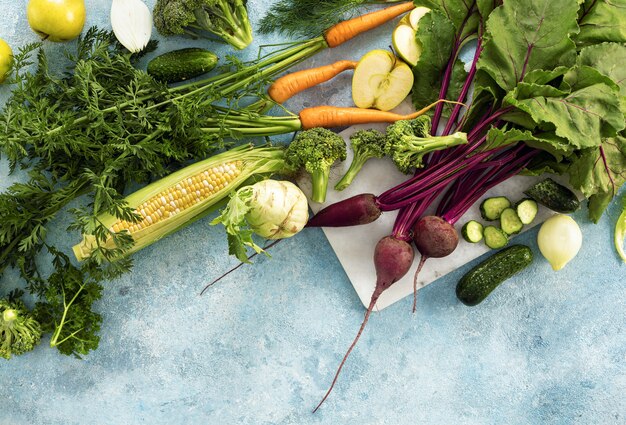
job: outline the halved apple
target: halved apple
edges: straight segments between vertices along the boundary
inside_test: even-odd
[[[364,55],[359,62],[354,72],[352,82],[352,94],[355,105],[360,108],[373,108],[385,111],[391,110],[397,106],[407,97],[411,90],[414,78],[411,68],[405,63],[400,60],[392,53],[386,50],[374,50]]]
[[[396,53],[409,65],[414,66],[418,61],[421,54],[421,47],[416,39],[416,33],[420,19],[431,10],[425,7],[417,7],[401,19],[392,34],[392,43]]]

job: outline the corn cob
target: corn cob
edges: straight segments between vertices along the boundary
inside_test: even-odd
[[[212,207],[243,184],[252,176],[270,174],[284,170],[284,149],[277,147],[255,147],[251,144],[240,146],[189,166],[148,185],[125,198],[129,207],[133,208],[138,219],[134,221],[126,221],[105,213],[99,217],[100,222],[108,228],[110,235],[126,232],[131,235],[134,243],[131,248],[125,251],[124,256],[135,252],[202,217],[209,212]],[[108,249],[115,249],[115,242],[111,236],[104,241],[98,241],[94,235],[83,235],[83,241],[72,248],[78,261],[86,260],[98,246]]]

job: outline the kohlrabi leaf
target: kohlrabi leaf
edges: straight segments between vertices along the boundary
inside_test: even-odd
[[[575,41],[580,45],[588,45],[607,41],[614,42],[626,43],[626,0],[585,0],[580,8],[579,17],[580,32],[575,37]]]
[[[525,1],[508,1],[492,12],[487,23],[487,30],[484,37],[484,49],[478,64],[479,68],[489,73],[504,90],[510,91],[531,71],[537,69],[549,70],[561,66],[571,67],[576,61],[576,46],[570,37],[578,31],[577,20],[578,5],[576,0],[529,0]]]
[[[605,139],[599,147],[583,150],[572,163],[569,169],[570,183],[582,192],[589,201],[589,214],[594,223],[598,221],[609,202],[617,195],[619,189],[626,181],[626,137],[616,136],[618,137]]]
[[[253,231],[249,228],[246,217],[251,208],[251,202],[255,193],[251,186],[247,186],[238,190],[230,199],[226,207],[222,210],[221,214],[209,223],[212,225],[223,224],[227,233],[229,250],[229,254],[236,256],[242,262],[249,263],[248,256],[247,247],[251,247],[258,253],[263,252],[262,248],[257,245],[252,239]]]
[[[620,108],[620,103],[615,90],[605,84],[595,84],[565,95],[560,94],[561,91],[550,86],[542,86],[523,83],[506,97],[506,104],[513,106],[529,114],[536,123],[543,129],[548,129],[553,125],[555,134],[561,138],[565,138],[576,148],[596,147],[600,144],[601,138],[614,136],[625,127],[624,115]]]

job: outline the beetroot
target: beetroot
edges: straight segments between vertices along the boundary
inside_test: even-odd
[[[428,258],[441,258],[450,255],[457,247],[459,240],[458,234],[454,226],[442,218],[437,216],[425,216],[416,222],[413,228],[413,240],[421,256],[419,264],[414,276],[413,287],[414,292],[413,303],[413,312],[415,313],[416,309],[417,295],[417,278],[422,269],[425,262]]]
[[[374,260],[377,277],[376,285],[362,323],[356,336],[342,360],[335,375],[330,387],[322,399],[313,412],[317,411],[330,394],[349,355],[355,346],[361,335],[372,311],[380,295],[394,283],[400,279],[409,271],[414,259],[414,251],[411,245],[405,241],[397,239],[392,236],[387,236],[380,240],[375,247]]]
[[[413,240],[419,252],[424,256],[434,258],[440,258],[450,255],[457,247],[459,240],[458,233],[452,225],[440,217],[436,216],[425,216],[416,223],[413,229]]]
[[[382,212],[377,203],[375,195],[371,194],[360,194],[325,207],[312,217],[305,227],[339,227],[360,225],[370,223],[378,219]]]

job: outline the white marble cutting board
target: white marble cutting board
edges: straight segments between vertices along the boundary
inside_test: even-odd
[[[374,247],[383,236],[390,235],[397,212],[386,212],[375,222],[367,225],[342,228],[324,228],[323,230],[363,304],[367,307],[375,285],[375,270],[373,262]],[[308,197],[311,209],[315,213],[325,206],[361,193],[372,193],[377,195],[407,179],[407,176],[399,172],[389,159],[373,159],[368,161],[351,186],[340,192],[333,190],[334,185],[346,171],[351,161],[352,153],[348,148],[348,159],[332,168],[326,202],[321,204],[310,201],[310,180],[305,176],[297,182]],[[461,238],[458,246],[454,253],[445,258],[427,260],[418,278],[418,288],[423,287],[490,250],[483,242],[475,244],[468,243]],[[416,252],[416,260],[407,275],[382,294],[377,303],[376,309],[381,310],[390,305],[413,293],[413,277],[419,261],[419,253]],[[542,178],[523,176],[516,176],[490,190],[484,197],[502,195],[514,202],[524,197],[523,191]],[[460,234],[462,225],[473,218],[485,224],[480,215],[479,210],[480,200],[459,221],[456,226]],[[524,227],[525,231],[544,221],[554,213],[541,205],[538,215],[532,224]],[[360,129],[373,127],[384,131],[385,125],[365,125],[352,127],[339,134],[348,142],[351,134]]]

